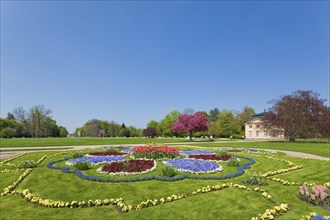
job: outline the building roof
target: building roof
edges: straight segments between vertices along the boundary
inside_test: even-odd
[[[251,117],[246,123],[247,123],[256,119],[262,119],[264,116],[266,112],[261,112],[263,113],[256,114]]]

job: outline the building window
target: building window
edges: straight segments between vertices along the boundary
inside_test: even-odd
[[[249,131],[249,137],[252,137],[252,131]]]
[[[249,125],[249,128],[252,128],[252,125]]]
[[[260,125],[256,125],[256,128],[260,128]]]
[[[264,135],[265,137],[268,136],[267,130],[264,130]]]
[[[256,131],[256,137],[259,137],[259,131]]]

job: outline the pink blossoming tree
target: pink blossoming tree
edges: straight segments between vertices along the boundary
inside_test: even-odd
[[[185,132],[189,133],[189,136],[191,140],[192,138],[192,132],[198,132],[207,131],[208,127],[208,118],[205,114],[200,112],[196,112],[195,114],[184,114],[180,115],[178,119],[172,126],[172,130],[180,132]]]

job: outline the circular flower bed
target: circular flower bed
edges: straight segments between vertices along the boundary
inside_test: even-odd
[[[172,159],[170,160],[164,161],[164,163],[169,165],[173,167],[179,171],[183,172],[198,173],[210,173],[222,171],[223,167],[215,163],[203,160],[193,159]]]
[[[107,173],[111,175],[120,175],[141,174],[146,173],[155,170],[156,168],[156,162],[153,160],[127,160],[129,161],[119,162],[113,162],[109,164],[105,165],[97,170],[98,172],[103,173]]]
[[[121,155],[125,155],[128,153],[120,152],[92,152],[86,155],[87,156],[114,156]]]
[[[87,158],[83,157],[76,158],[71,160],[65,163],[68,165],[74,165],[75,163],[85,161],[93,165],[97,165],[103,163],[108,163],[116,161],[121,161],[126,160],[126,158],[118,155],[119,156],[95,156]]]
[[[233,158],[229,155],[225,155],[221,156],[216,155],[212,154],[214,155],[189,155],[188,158],[199,159],[207,160],[218,161],[226,161],[230,159],[231,158]]]
[[[187,155],[187,156],[190,155],[210,155],[215,154],[214,152],[206,150],[190,150],[186,151],[180,151],[180,154]]]
[[[179,155],[179,148],[170,147],[164,146],[137,146],[132,149],[133,151],[132,155],[136,158],[157,159],[172,158],[178,157]]]

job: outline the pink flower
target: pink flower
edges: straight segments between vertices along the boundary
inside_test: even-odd
[[[316,186],[313,186],[312,189],[313,194],[314,193],[316,197],[318,197],[320,193],[319,190],[320,189]]]
[[[305,195],[304,187],[302,186],[300,186],[300,193],[301,195]]]
[[[327,194],[325,192],[321,192],[320,194],[320,198],[322,202],[323,201],[327,198]]]
[[[311,194],[310,197],[312,200],[315,200],[316,198],[315,194]]]

